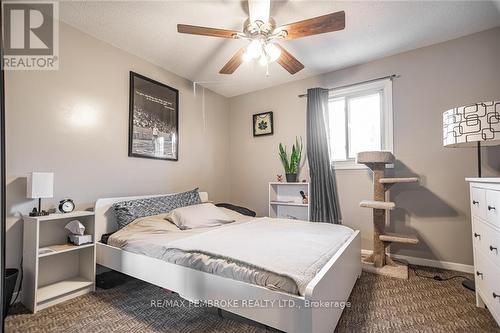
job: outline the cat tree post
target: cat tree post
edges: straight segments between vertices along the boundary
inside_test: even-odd
[[[385,194],[391,186],[397,183],[406,183],[419,181],[416,177],[399,178],[385,178],[385,172],[386,164],[392,164],[394,161],[394,157],[391,152],[375,151],[359,152],[357,158],[357,162],[367,165],[373,171],[373,185],[374,189],[373,200],[367,200],[360,203],[361,207],[373,209],[373,254],[363,259],[363,269],[367,271],[399,278],[408,278],[408,271],[407,266],[394,262],[386,253],[386,248],[393,242],[412,244],[418,244],[418,239],[410,236],[387,233],[385,229],[387,211],[395,208],[394,202],[385,202]]]
[[[385,255],[385,245],[383,241],[381,241],[379,237],[384,234],[385,230],[386,213],[385,209],[373,209],[373,256],[372,260],[375,267],[382,267],[386,264]],[[385,164],[377,163],[371,163],[367,166],[373,171],[373,177],[374,193],[373,200],[381,202],[385,200],[385,192],[384,185],[378,181],[383,178],[385,173]]]

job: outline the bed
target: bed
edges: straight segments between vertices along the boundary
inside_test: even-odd
[[[181,297],[196,302],[204,302],[286,332],[333,332],[354,285],[361,272],[360,255],[360,233],[346,227],[295,221],[288,221],[265,218],[250,218],[234,212],[227,211],[236,221],[225,226],[180,231],[164,220],[164,216],[152,216],[141,218],[111,235],[107,244],[97,242],[97,263],[101,265],[178,293]],[[96,239],[100,239],[101,235],[116,231],[117,227],[112,204],[123,201],[154,197],[150,196],[107,198],[97,200],[95,205]],[[294,258],[293,251],[304,251],[308,248],[318,249],[321,260],[306,257],[302,263]],[[318,235],[311,244],[306,241],[298,242],[301,231],[305,236],[314,232]],[[238,239],[242,235],[249,235],[249,243],[257,250],[249,251],[244,248],[244,238]],[[276,244],[282,251],[267,249],[261,244],[270,244],[272,239],[277,239]],[[208,201],[208,194],[201,192],[202,201]],[[230,244],[235,238],[242,249]],[[213,253],[222,254],[216,257],[206,257]],[[286,237],[278,237],[283,231]],[[330,238],[322,237],[330,232]],[[328,239],[334,240],[329,244]]]

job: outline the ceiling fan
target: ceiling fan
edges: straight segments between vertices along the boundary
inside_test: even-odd
[[[249,12],[249,17],[244,23],[242,32],[238,31],[181,24],[176,25],[179,33],[225,38],[249,40],[248,46],[241,48],[224,66],[218,73],[223,74],[231,74],[245,61],[249,61],[257,58],[260,64],[266,66],[276,61],[292,75],[303,69],[305,66],[276,41],[281,40],[290,40],[345,29],[345,12],[341,11],[293,23],[277,27],[275,21],[270,15],[270,0],[248,0]]]

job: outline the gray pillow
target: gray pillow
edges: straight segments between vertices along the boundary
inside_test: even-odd
[[[119,229],[124,227],[133,221],[138,218],[166,213],[167,213],[174,209],[182,207],[201,203],[198,191],[198,187],[196,189],[186,192],[164,196],[141,199],[132,200],[120,202],[113,204],[113,208],[115,213],[116,219]]]

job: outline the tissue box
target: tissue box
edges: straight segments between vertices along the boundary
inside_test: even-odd
[[[91,243],[93,242],[92,235],[80,235],[70,234],[68,237],[69,242],[75,245],[81,245]]]

